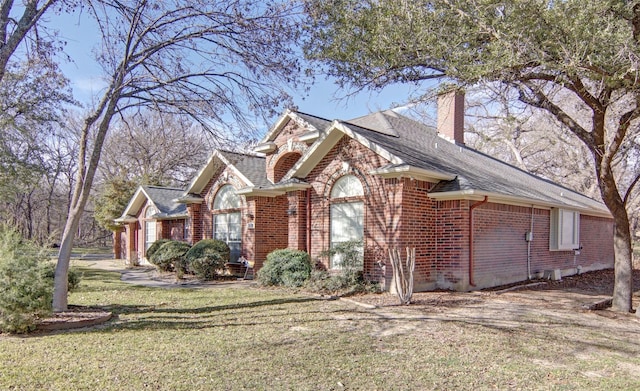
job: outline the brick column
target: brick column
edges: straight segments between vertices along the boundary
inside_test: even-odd
[[[113,231],[113,245],[114,259],[122,259],[122,244],[121,235],[123,231],[123,227],[119,227]]]
[[[197,204],[188,204],[189,215],[191,216],[190,223],[191,225],[189,230],[191,234],[191,243],[194,244],[203,239],[203,234],[201,212],[201,204]]]
[[[288,248],[299,250],[306,250],[306,204],[305,191],[296,191],[288,193],[288,208],[287,212],[288,216]]]

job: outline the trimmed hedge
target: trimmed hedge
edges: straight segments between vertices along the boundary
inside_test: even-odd
[[[309,254],[303,251],[287,249],[275,250],[268,254],[264,264],[257,274],[258,280],[262,285],[281,285],[289,287],[301,287],[309,278],[312,267]]]
[[[179,241],[167,241],[160,246],[153,254],[150,261],[162,271],[170,271],[174,270],[180,273],[184,273],[186,264],[185,260],[185,256],[191,247],[189,244]]]
[[[206,280],[214,279],[220,271],[224,269],[225,263],[229,261],[230,257],[230,250],[228,245],[224,241],[213,239],[205,239],[196,243],[187,253],[185,258],[188,271],[194,274],[199,278]]]
[[[155,265],[156,264],[154,258],[155,255],[160,247],[164,244],[171,241],[172,240],[166,239],[158,239],[150,245],[150,246],[146,251],[146,257],[149,262]]]

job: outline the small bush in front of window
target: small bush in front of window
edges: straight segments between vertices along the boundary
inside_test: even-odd
[[[180,275],[185,272],[185,256],[191,247],[190,245],[184,242],[176,241],[167,241],[156,250],[150,260],[154,264],[162,271],[170,271],[175,270]]]
[[[290,287],[300,287],[308,280],[312,269],[309,254],[303,251],[287,249],[275,250],[268,254],[265,262],[261,269],[257,272],[257,278],[260,283],[264,285],[280,285]]]
[[[311,274],[311,276],[305,287],[311,291],[343,295],[365,292],[376,292],[380,290],[378,284],[367,281],[363,278],[362,272],[363,268],[363,245],[362,241],[346,241],[337,244],[329,250],[322,252],[320,256],[330,257],[332,263],[334,263],[334,269],[330,272],[322,270],[314,270]]]
[[[205,239],[196,243],[186,254],[185,259],[188,271],[189,271],[201,279],[208,280],[213,279],[219,275],[224,269],[225,265],[230,259],[230,250],[228,245],[224,241],[213,239]]]
[[[150,246],[146,251],[146,257],[149,262],[155,265],[154,257],[160,247],[164,244],[171,241],[172,240],[166,239],[158,239],[150,245]]]

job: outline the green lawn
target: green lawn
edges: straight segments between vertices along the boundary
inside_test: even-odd
[[[372,311],[341,301],[321,301],[304,296],[259,289],[157,289],[136,287],[120,282],[118,273],[84,269],[85,276],[80,290],[69,297],[72,304],[108,307],[119,317],[95,329],[19,337],[0,336],[0,390],[226,390],[245,389],[332,390],[350,389],[383,390],[464,389],[471,390],[494,389],[640,389],[640,345],[622,322],[618,334],[562,323],[561,319],[529,320],[537,327],[500,327],[484,325],[479,319],[443,321],[427,316],[421,319],[404,320],[387,311]]]

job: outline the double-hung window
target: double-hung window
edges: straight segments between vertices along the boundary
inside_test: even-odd
[[[345,175],[337,180],[333,186],[331,192],[330,223],[330,243],[331,249],[335,251],[340,245],[350,242],[362,244],[364,237],[364,204],[362,200],[364,196],[363,188],[358,178],[352,175]],[[343,254],[337,253],[331,257],[331,268],[336,269],[343,268]],[[358,268],[362,270],[362,248],[360,245],[359,250],[359,261]]]
[[[213,207],[214,211],[213,222],[213,238],[226,242],[230,249],[230,261],[235,262],[239,259],[241,251],[241,214],[240,210],[241,204],[240,199],[231,185],[225,185],[219,190],[214,199]]]

